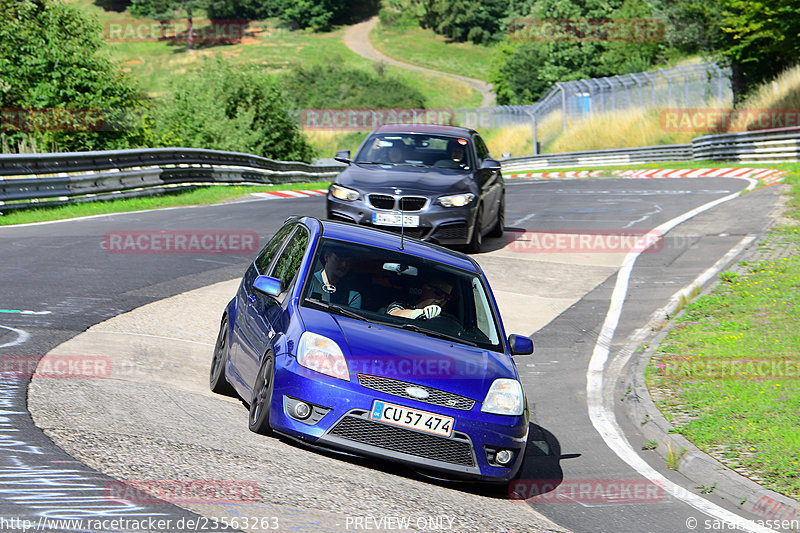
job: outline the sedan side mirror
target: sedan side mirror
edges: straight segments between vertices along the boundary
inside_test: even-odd
[[[487,159],[482,162],[481,167],[482,170],[499,171],[501,170],[501,166],[499,162],[493,159]]]
[[[281,292],[281,280],[269,276],[259,275],[253,282],[253,289],[270,296],[277,297]]]
[[[336,152],[334,159],[337,161],[347,164],[351,164],[351,154],[350,150],[341,150]]]
[[[512,356],[515,355],[528,355],[534,353],[534,345],[532,340],[528,337],[520,335],[510,334],[508,338]]]

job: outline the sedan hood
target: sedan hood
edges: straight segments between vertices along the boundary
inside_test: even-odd
[[[394,193],[395,189],[402,189],[404,194],[423,194],[427,195],[466,192],[471,191],[471,183],[470,174],[460,170],[442,169],[431,167],[418,167],[407,165],[400,165],[396,166],[372,164],[368,165],[353,163],[337,177],[336,183],[362,191]]]
[[[352,379],[356,373],[384,377],[444,390],[482,401],[493,381],[498,378],[518,379],[514,365],[508,356],[479,348],[431,337],[418,333],[330,314],[309,308],[302,308],[303,319],[308,328],[337,342],[344,352]]]

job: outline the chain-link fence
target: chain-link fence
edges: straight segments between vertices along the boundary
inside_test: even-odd
[[[701,63],[624,75],[556,83],[538,103],[532,105],[518,106],[500,106],[485,108],[463,108],[455,110],[455,123],[476,129],[499,128],[530,123],[535,140],[537,131],[537,124],[547,120],[560,119],[562,131],[567,132],[569,120],[580,120],[594,114],[632,109],[686,107],[728,107],[732,101],[730,70],[721,68],[713,63]]]

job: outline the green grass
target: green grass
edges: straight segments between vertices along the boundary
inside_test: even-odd
[[[216,186],[204,187],[173,194],[166,194],[150,197],[79,203],[59,206],[18,209],[4,212],[0,219],[0,225],[9,225],[49,221],[104,214],[156,209],[170,207],[219,203],[238,199],[251,193],[275,190],[293,190],[326,189],[331,182],[310,182],[260,186]]]
[[[204,58],[219,55],[238,63],[261,66],[265,72],[280,73],[293,64],[338,64],[353,68],[370,69],[375,67],[373,62],[350,51],[343,42],[343,29],[318,33],[308,30],[288,31],[275,20],[251,22],[244,39],[234,44],[199,44],[195,50],[188,51],[185,42],[162,40],[131,40],[123,42],[108,42],[107,54],[138,80],[149,95],[156,97],[167,95],[174,81],[200,65]],[[458,81],[441,75],[428,74],[384,65],[387,73],[420,90],[427,96],[427,107],[473,107],[480,104],[480,94]],[[144,28],[157,21],[132,17],[127,11],[119,12],[107,11],[95,4],[93,0],[67,0],[72,4],[97,17],[106,30],[116,23],[115,28]],[[199,15],[195,20],[196,27],[203,27],[207,22]]]
[[[685,415],[677,425],[677,430],[700,448],[712,453],[725,463],[773,490],[794,498],[800,497],[800,377],[770,377],[768,372],[751,371],[739,376],[723,378],[700,371],[678,378],[665,378],[665,361],[681,357],[700,368],[712,361],[724,362],[754,360],[800,362],[800,252],[781,259],[755,259],[741,265],[743,269],[737,276],[730,272],[721,273],[722,282],[711,292],[687,306],[685,312],[672,323],[647,372],[648,385],[655,393],[659,407],[674,420],[676,412]],[[776,228],[762,244],[762,251],[766,253],[786,246],[800,251],[800,226],[791,224]],[[788,218],[797,220],[800,176],[796,167],[787,181],[793,185]]]
[[[475,45],[470,43],[449,42],[445,37],[436,34],[430,29],[402,27],[398,28],[384,25],[379,23],[370,36],[374,47],[386,55],[403,62],[436,70],[460,75],[488,82],[494,48],[490,46]]]

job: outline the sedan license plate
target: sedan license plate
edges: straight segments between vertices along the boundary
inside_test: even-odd
[[[402,215],[402,220],[400,214],[388,213],[373,213],[372,218],[372,223],[376,225],[390,226],[394,226],[398,227],[402,226],[409,227],[419,227],[419,215]]]
[[[451,435],[454,423],[453,418],[397,405],[377,400],[375,400],[370,415],[371,419],[395,425],[447,437]]]

